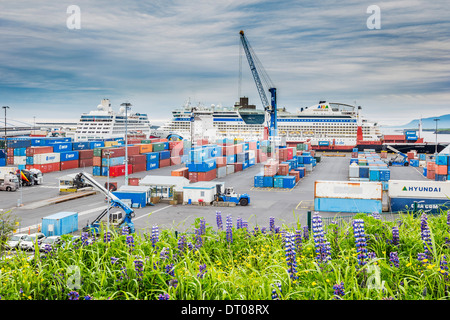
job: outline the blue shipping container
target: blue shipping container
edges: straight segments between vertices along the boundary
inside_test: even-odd
[[[284,188],[284,185],[283,180],[284,176],[274,176],[274,187],[279,188]]]
[[[42,218],[41,232],[47,237],[52,236],[59,236],[77,231],[78,229],[78,212],[60,212],[55,214]]]
[[[216,159],[214,158],[212,159],[207,159],[200,163],[196,163],[196,172],[207,172],[216,168]]]
[[[422,211],[428,213],[434,214],[441,213],[441,209],[445,211],[450,209],[450,199],[431,199],[421,198],[423,199],[415,198],[390,198],[390,204],[391,212],[408,212],[406,211],[412,212],[414,209],[414,203],[417,203],[417,209]]]
[[[34,157],[26,157],[26,164],[29,165],[33,165],[34,163]]]
[[[438,165],[448,165],[448,156],[446,155],[437,155],[435,161],[436,159],[435,163]]]
[[[314,210],[318,211],[331,212],[354,213],[382,213],[382,200],[362,199],[357,199],[335,198],[314,198]]]
[[[390,170],[391,169],[383,168],[379,170],[380,177],[380,181],[389,181],[390,179]]]
[[[166,150],[162,150],[164,151],[160,151],[159,154],[160,158],[159,158],[160,160],[169,159],[171,154],[170,151]]]
[[[360,166],[359,169],[359,177],[362,178],[369,178],[369,166]]]
[[[146,159],[147,162],[152,162],[159,161],[159,158],[160,156],[158,152],[152,152],[150,153],[143,153],[145,154],[147,158]]]
[[[125,162],[125,158],[123,155],[122,157],[118,157],[110,158],[109,161],[109,165],[110,167],[124,164]],[[102,166],[108,166],[108,158],[102,158]]]
[[[6,166],[6,158],[0,158],[0,166]]]
[[[92,169],[92,174],[95,176],[101,176],[101,167],[99,166],[93,166]]]
[[[136,207],[136,206],[141,208],[146,206],[147,193],[143,191],[141,192],[137,192],[125,191],[127,192],[120,191],[116,191],[112,193],[118,198],[122,200],[131,200],[131,203],[132,207]]]
[[[100,148],[105,146],[104,141],[90,141],[89,144],[89,149]]]
[[[70,142],[60,142],[52,144],[53,148],[53,152],[59,152],[72,151],[72,143]]]
[[[271,176],[264,176],[263,183],[263,187],[270,187],[270,188],[274,187],[274,178]]]
[[[87,142],[74,142],[72,146],[72,150],[77,150],[75,151],[81,150],[85,150],[90,149],[89,146],[89,142],[85,141]]]
[[[147,171],[159,168],[159,161],[157,160],[155,161],[151,161],[146,163],[146,169]]]
[[[6,158],[6,153],[5,149],[0,149],[0,159],[2,159]]]
[[[261,173],[254,176],[254,187],[264,187],[264,175]]]
[[[291,189],[291,188],[295,187],[296,182],[295,181],[295,176],[285,176],[283,179],[283,188],[287,188]]]
[[[26,148],[15,148],[13,152],[14,156],[26,156]]]
[[[69,151],[65,152],[61,152],[60,155],[60,160],[61,162],[64,161],[78,160],[79,159],[79,155],[78,151]]]

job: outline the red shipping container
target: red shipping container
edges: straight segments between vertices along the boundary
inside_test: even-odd
[[[79,160],[71,160],[69,161],[62,161],[60,164],[60,169],[61,171],[71,169],[78,168],[79,166]]]
[[[278,166],[279,166],[278,162],[274,161],[270,161],[264,165],[264,176],[274,176],[277,174],[278,170]]]
[[[125,156],[125,147],[119,147],[115,148],[110,148],[102,149],[102,158],[106,158],[106,153],[109,152],[110,152],[110,158],[120,157]]]
[[[93,157],[93,161],[92,165],[95,166],[100,166],[98,167],[102,166],[102,158],[100,157]]]
[[[435,180],[435,171],[427,171],[427,178],[433,180]]]
[[[249,144],[249,150],[257,150],[257,142],[255,141],[250,141]]]
[[[436,165],[436,168],[435,173],[439,175],[448,175],[448,166],[446,165]]]
[[[145,162],[143,163],[132,164],[132,171],[133,173],[137,172],[141,172],[146,171],[146,164]]]
[[[26,150],[26,155],[27,157],[31,157],[36,154],[51,153],[53,153],[53,147],[49,146],[34,146],[32,147],[28,147]]]
[[[176,146],[176,147],[170,150],[171,154],[172,157],[176,157],[181,156],[184,154],[183,146],[181,146],[181,148],[178,146]]]
[[[290,160],[293,158],[293,149],[295,148],[288,148],[286,149],[287,151],[287,159]]]
[[[243,144],[238,144],[234,145],[234,154],[242,153],[243,151]]]
[[[129,178],[128,181],[128,185],[133,186],[139,186],[139,184],[140,178]]]
[[[88,149],[86,150],[80,150],[78,151],[79,155],[79,160],[86,159],[92,159],[94,157],[93,154],[94,153],[93,149]]]
[[[14,148],[8,148],[7,151],[7,156],[9,157],[13,157],[14,155]]]
[[[119,165],[117,166],[113,166],[109,168],[109,173],[110,177],[114,177],[121,176],[125,175],[125,165]],[[128,165],[128,174],[131,174],[132,172],[132,165]]]
[[[189,172],[189,179],[191,183],[198,182],[198,173],[196,172]]]
[[[218,167],[222,167],[227,165],[226,157],[216,157],[216,166]]]
[[[215,169],[205,172],[198,172],[198,181],[210,181],[215,179],[217,174],[217,169]]]
[[[140,144],[142,139],[130,138],[128,138],[127,143],[127,144],[130,148],[130,145]]]
[[[183,141],[170,141],[169,144],[169,150],[173,150],[174,148],[183,149]]]
[[[159,166],[160,168],[165,167],[167,167],[171,165],[171,161],[170,158],[168,159],[161,159],[159,162]]]
[[[7,164],[10,165],[14,165],[14,157],[12,156],[8,156],[7,159]]]
[[[289,174],[289,164],[279,164],[278,173],[278,175],[282,175],[285,176]]]
[[[145,164],[146,162],[146,155],[136,154],[138,155],[132,155],[128,157],[129,159],[129,164]]]
[[[43,173],[47,173],[51,172],[60,171],[60,162],[54,162],[56,163],[45,164],[35,165],[31,166],[39,170]]]
[[[222,155],[226,156],[229,155],[234,155],[235,153],[235,149],[234,145],[228,145],[226,146],[222,146]]]
[[[91,159],[80,159],[79,162],[79,166],[80,168],[89,167],[93,166],[93,158],[89,158]]]
[[[209,141],[206,139],[198,139],[197,141],[197,145],[200,146],[209,144]]]
[[[177,156],[173,156],[175,157],[170,157],[170,164],[171,166],[176,165],[182,164],[181,163],[181,157]]]
[[[290,176],[295,176],[296,181],[297,183],[300,179],[300,172],[295,170],[291,170],[289,173]]]
[[[436,166],[435,162],[430,162],[432,161],[428,162],[427,163],[427,169],[428,173],[430,171],[435,171]]]
[[[182,168],[174,170],[171,171],[171,176],[179,176],[184,177],[188,179],[189,179],[189,172],[187,166],[186,168]]]
[[[140,153],[140,146],[138,145],[134,145],[132,146],[128,146],[128,150],[127,152],[128,156],[135,155],[139,155]],[[140,140],[139,141],[140,143]]]
[[[238,172],[244,170],[242,169],[243,167],[243,163],[234,163],[234,172]]]
[[[266,153],[261,150],[257,150],[256,155],[256,162],[259,163],[266,162],[267,160],[267,153]]]

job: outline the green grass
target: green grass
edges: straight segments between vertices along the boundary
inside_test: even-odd
[[[0,298],[6,300],[67,300],[69,292],[76,291],[82,300],[87,296],[93,299],[158,299],[160,294],[168,294],[171,300],[226,300],[230,299],[265,300],[271,299],[276,282],[281,284],[281,292],[277,291],[279,299],[319,300],[340,299],[350,300],[383,299],[416,300],[449,298],[449,277],[441,267],[443,256],[449,257],[450,251],[447,241],[450,236],[446,213],[428,217],[428,224],[431,232],[432,258],[423,262],[417,260],[418,254],[424,252],[420,217],[414,218],[411,214],[400,215],[397,222],[381,221],[363,214],[354,217],[364,219],[368,251],[376,255],[363,266],[359,266],[351,221],[340,226],[331,224],[325,227],[325,236],[331,247],[331,259],[327,264],[317,263],[313,233],[296,248],[296,279],[291,279],[287,269],[283,232],[296,232],[283,226],[280,233],[267,232],[254,234],[251,230],[233,228],[233,243],[227,242],[225,231],[208,225],[202,239],[202,246],[195,249],[196,237],[194,233],[179,233],[176,238],[174,230],[160,230],[159,241],[153,247],[150,234],[133,234],[134,247],[130,248],[127,243],[127,236],[113,233],[111,242],[105,244],[102,234],[94,243],[84,246],[59,248],[44,256],[35,255],[30,261],[25,254],[20,252],[10,259],[0,261]],[[399,228],[399,245],[392,245],[392,228],[396,224]],[[333,286],[343,282],[345,295],[341,297],[335,296]],[[389,259],[391,252],[398,252],[399,267],[391,266]],[[136,260],[143,261],[142,277],[135,270]],[[178,241],[185,236],[187,244],[183,251],[178,248]],[[206,272],[203,277],[198,277],[199,267],[206,264]],[[111,258],[119,258],[114,265]],[[193,228],[198,228],[198,219]]]

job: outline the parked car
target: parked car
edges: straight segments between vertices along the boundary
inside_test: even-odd
[[[10,237],[6,243],[6,248],[11,250],[12,249],[17,249],[19,245],[28,235],[26,234],[15,234],[11,236]]]
[[[61,238],[60,236],[49,236],[44,239],[39,246],[39,250],[42,252],[43,251],[45,251],[47,245],[49,245],[53,248],[54,248],[62,243]]]
[[[45,235],[42,233],[33,233],[35,234],[27,235],[27,237],[20,243],[19,248],[22,250],[26,250],[26,251],[30,250],[34,250],[36,241],[38,242],[38,246],[39,245],[41,241],[45,239]]]

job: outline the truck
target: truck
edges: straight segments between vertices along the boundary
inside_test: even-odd
[[[228,187],[224,188],[224,190],[222,193],[222,187],[221,183],[216,185],[216,190],[215,201],[220,202],[233,202],[242,206],[247,206],[250,202],[250,196],[247,194],[236,194],[233,187]]]
[[[19,181],[16,175],[14,174],[5,174],[0,180],[0,191],[16,191],[19,187]]]
[[[33,168],[34,169],[27,170],[21,169],[23,170],[17,170],[17,176],[22,186],[26,186],[39,185],[43,183],[43,175],[41,171]]]
[[[92,187],[98,190],[104,194],[109,200],[110,206],[103,211],[90,223],[88,222],[86,226],[82,229],[84,233],[85,232],[89,232],[97,235],[100,231],[100,223],[103,217],[114,208],[117,207],[121,208],[125,214],[122,218],[120,215],[116,215],[116,217],[119,221],[113,224],[117,227],[122,229],[127,228],[129,233],[134,233],[135,231],[134,222],[133,224],[132,220],[135,216],[134,210],[124,202],[117,197],[109,190],[99,183],[89,174],[84,172],[79,172],[75,177],[73,181],[73,187],[77,189],[87,187]],[[111,213],[108,219],[112,219]]]
[[[0,167],[0,191],[16,191],[19,187],[19,181],[15,173],[17,169],[16,167]]]

